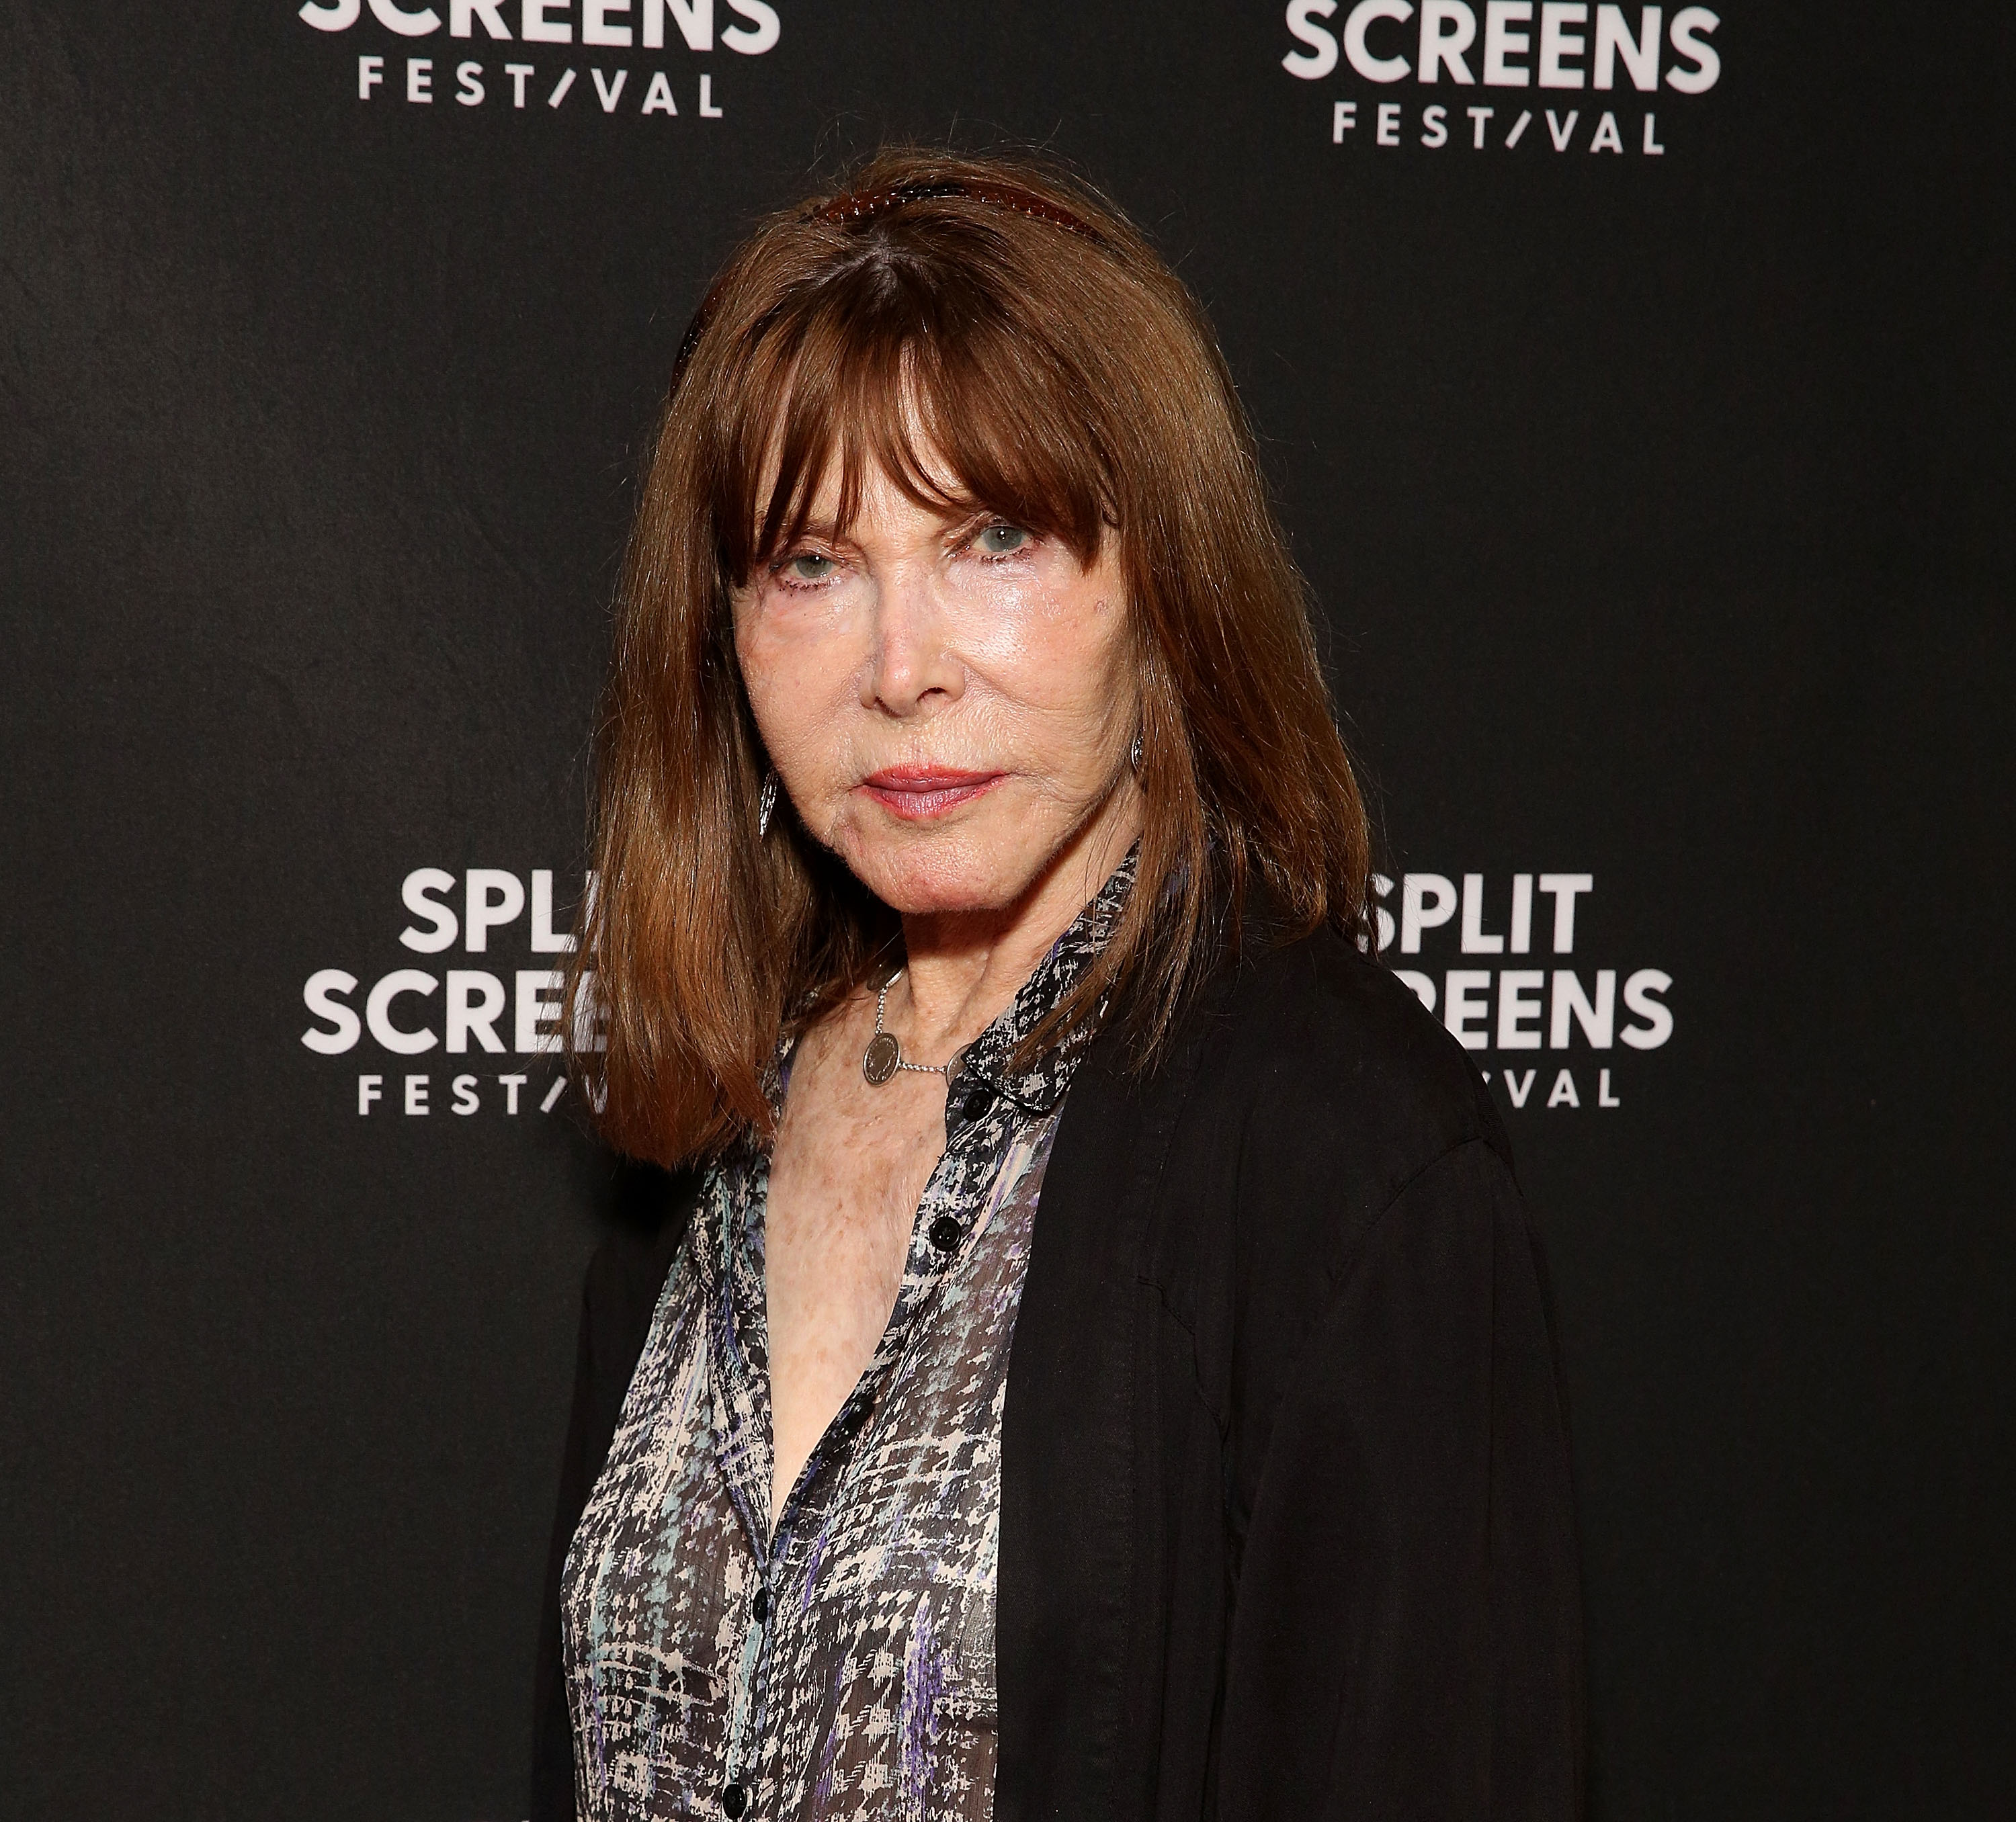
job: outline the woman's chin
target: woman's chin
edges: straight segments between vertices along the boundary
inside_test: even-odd
[[[1003,866],[1003,856],[976,851],[976,845],[958,839],[949,830],[941,838],[862,843],[859,851],[844,854],[851,869],[885,904],[904,916],[945,916],[997,911],[1013,903],[1028,882],[1008,876],[1016,870]]]
[[[1011,889],[999,889],[990,882],[975,882],[957,877],[920,876],[913,869],[903,869],[884,881],[867,880],[872,891],[894,911],[905,917],[952,916],[997,912],[1013,903],[1017,895]]]

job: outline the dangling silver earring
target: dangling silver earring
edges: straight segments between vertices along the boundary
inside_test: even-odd
[[[779,782],[775,770],[771,770],[767,773],[759,797],[758,826],[759,842],[765,838],[774,815],[779,791]]]
[[[1132,770],[1138,774],[1141,766],[1143,754],[1143,742],[1141,732],[1138,729],[1132,740],[1130,753],[1130,764]]]

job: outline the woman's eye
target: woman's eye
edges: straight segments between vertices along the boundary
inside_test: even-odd
[[[788,559],[784,566],[784,573],[789,580],[808,583],[816,583],[826,580],[837,567],[836,561],[829,555],[815,552],[804,552]]]
[[[984,555],[996,556],[1009,555],[1025,548],[1030,542],[1031,535],[1026,530],[1003,523],[995,523],[984,528],[975,539],[975,548]]]

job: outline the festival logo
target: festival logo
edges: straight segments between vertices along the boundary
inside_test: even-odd
[[[366,980],[345,967],[323,967],[307,977],[302,997],[312,1020],[300,1042],[319,1056],[347,1058],[355,1073],[355,1109],[358,1116],[553,1113],[571,1086],[561,1070],[563,959],[576,946],[566,918],[556,922],[554,871],[473,868],[458,875],[424,866],[406,874],[399,895],[409,920],[395,939],[407,956]]]
[[[1291,45],[1280,65],[1294,78],[1332,84],[1328,124],[1332,143],[1378,150],[1415,149],[1663,157],[1674,111],[1714,89],[1722,74],[1718,14],[1705,6],[1636,8],[1553,0],[1288,0],[1284,23]],[[1413,99],[1384,99],[1385,92],[1406,82],[1438,92]]]
[[[1481,1073],[1512,1111],[1607,1110],[1623,1105],[1627,1061],[1664,1048],[1674,1034],[1671,975],[1658,967],[1590,966],[1589,954],[1595,877],[1588,872],[1514,872],[1508,879],[1467,872],[1457,881],[1437,872],[1407,872],[1398,881],[1375,875],[1378,945],[1383,958],[1466,1048],[1481,1055]],[[1431,966],[1431,955],[1446,961],[1450,936],[1456,938],[1455,966]]]
[[[358,31],[354,74],[358,102],[380,106],[545,111],[587,110],[641,120],[720,120],[728,113],[729,84],[711,55],[721,49],[747,59],[765,55],[780,41],[783,20],[770,0],[443,0],[446,16],[433,4],[415,9],[385,0],[307,0],[297,16],[323,34]]]

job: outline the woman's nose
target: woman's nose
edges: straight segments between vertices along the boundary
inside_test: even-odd
[[[935,576],[927,570],[905,567],[877,580],[873,644],[862,691],[862,706],[895,716],[908,717],[939,700],[956,700],[963,691],[965,670],[951,644],[951,625]]]

